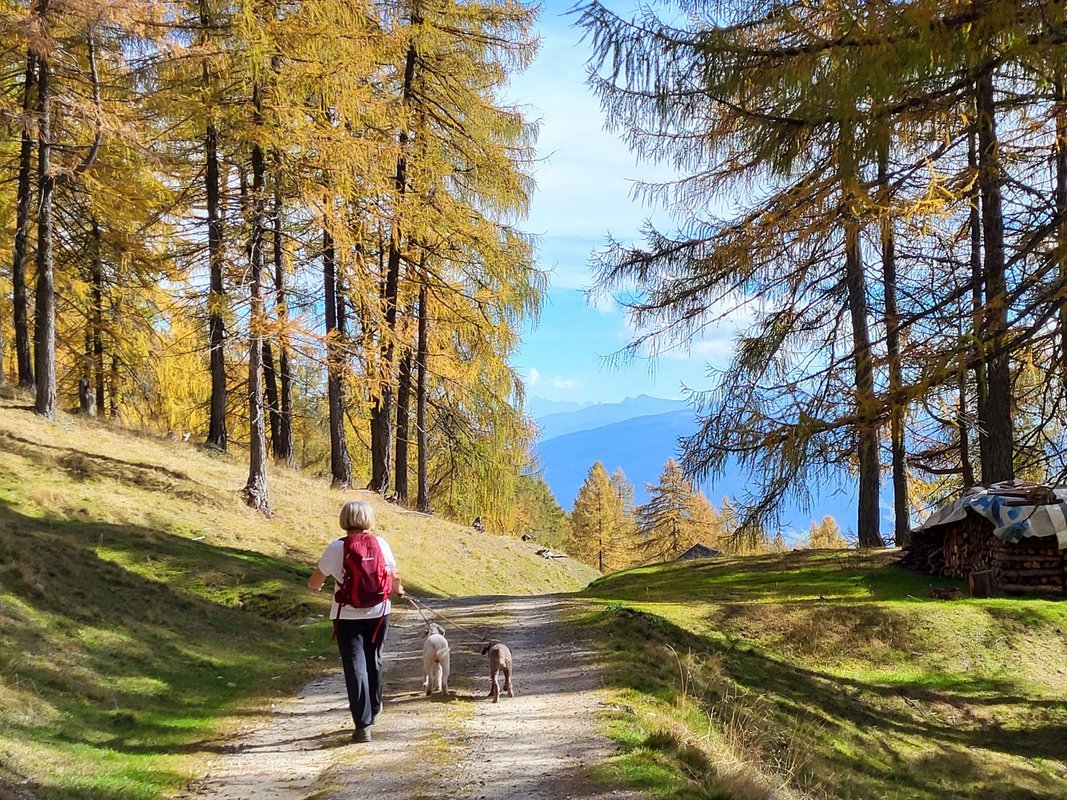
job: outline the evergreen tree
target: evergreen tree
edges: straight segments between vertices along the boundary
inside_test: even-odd
[[[538,543],[551,548],[564,548],[567,542],[568,530],[567,518],[547,484],[540,475],[524,475],[519,480],[516,495],[516,502],[520,510],[520,528],[515,532],[519,535],[527,534],[533,537]]]
[[[570,543],[568,548],[569,554],[605,573],[621,568],[627,562],[623,501],[615,490],[602,463],[598,460],[591,468],[576,497],[570,517]]]
[[[696,493],[690,483],[686,480],[678,463],[671,457],[665,464],[658,485],[647,485],[650,500],[637,508],[637,517],[641,531],[639,551],[644,562],[659,562],[672,560],[697,543],[715,541],[720,537],[721,525],[711,505],[703,495]]]

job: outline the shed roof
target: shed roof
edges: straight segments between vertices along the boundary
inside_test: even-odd
[[[697,543],[675,558],[675,560],[681,560],[701,558],[710,558],[722,555],[722,551],[708,546],[701,543]]]

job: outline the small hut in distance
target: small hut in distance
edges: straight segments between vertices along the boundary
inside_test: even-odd
[[[678,561],[703,558],[710,558],[722,555],[722,551],[708,546],[698,542],[679,555],[673,560]]]
[[[1067,487],[1054,487],[1006,481],[989,487],[974,487],[957,500],[938,509],[913,533],[900,561],[905,567],[921,573],[967,579],[975,596],[988,596],[996,592],[1015,593],[1035,592],[1067,596]]]

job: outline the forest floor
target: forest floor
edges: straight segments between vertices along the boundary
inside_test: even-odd
[[[265,718],[243,728],[181,797],[202,800],[302,800],[361,796],[385,800],[471,800],[517,798],[528,800],[637,800],[643,795],[611,785],[613,746],[599,731],[598,714],[605,709],[594,655],[575,628],[561,623],[572,601],[562,596],[478,597],[432,602],[433,610],[447,618],[442,621],[451,645],[451,699],[423,693],[421,653],[426,624],[414,610],[396,605],[385,649],[383,712],[373,729],[373,742],[357,745],[349,741],[352,727],[340,668],[306,686],[297,698],[276,704]],[[478,640],[484,636],[506,641],[514,652],[514,699],[502,694],[498,705],[488,699],[488,666]]]

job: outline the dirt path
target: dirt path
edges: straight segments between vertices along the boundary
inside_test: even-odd
[[[410,608],[395,613],[386,647],[385,704],[371,744],[350,744],[351,727],[341,672],[306,686],[299,698],[275,707],[267,723],[246,733],[185,796],[207,800],[299,800],[373,797],[377,800],[558,800],[641,799],[640,793],[608,788],[594,778],[594,770],[613,754],[611,744],[596,732],[600,681],[591,653],[577,640],[573,629],[558,623],[568,599],[542,596],[435,601],[430,604],[451,621],[444,624],[452,649],[451,700],[423,696],[421,648],[424,623]],[[486,658],[480,654],[475,638],[457,626],[505,640],[515,653],[514,698],[503,697],[495,706],[487,698],[489,684]]]

